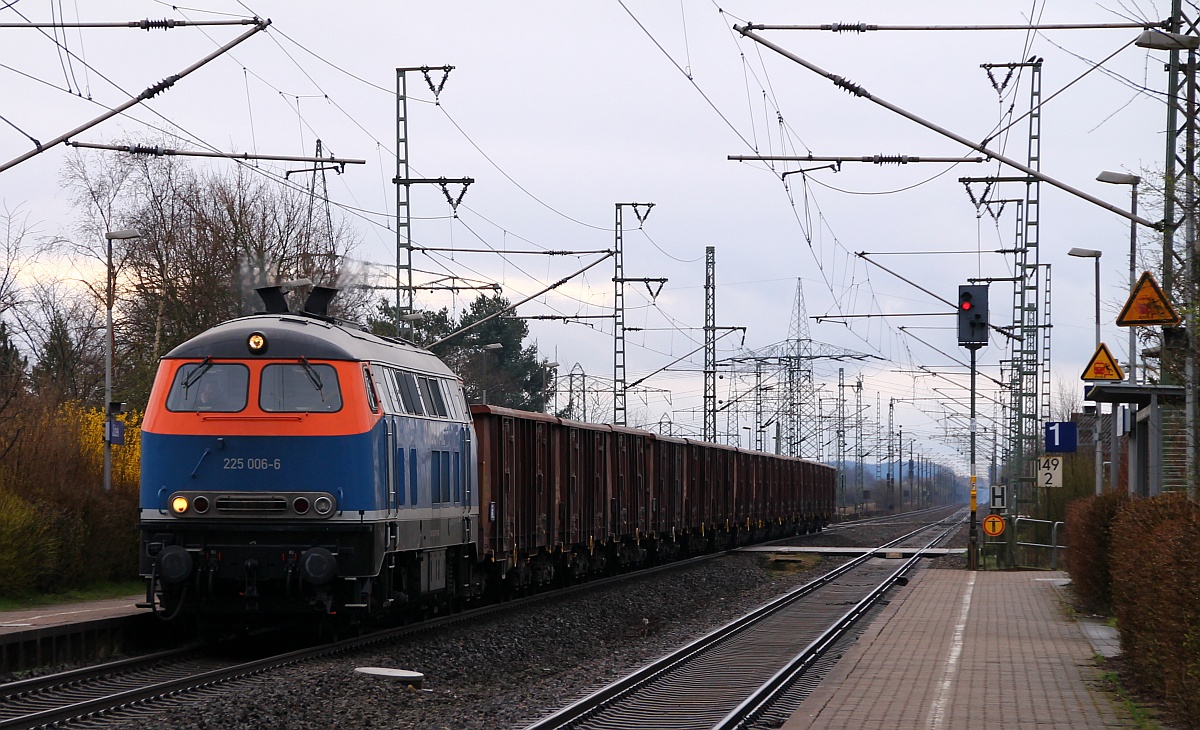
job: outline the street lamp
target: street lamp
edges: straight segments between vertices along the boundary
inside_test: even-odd
[[[1093,258],[1095,262],[1095,341],[1096,351],[1098,352],[1101,344],[1100,295],[1100,259],[1102,252],[1098,250],[1074,247],[1068,251],[1068,255],[1075,257],[1088,258]],[[1093,436],[1095,446],[1095,491],[1098,495],[1102,493],[1102,475],[1103,471],[1102,460],[1102,449],[1100,439],[1101,413],[1101,406],[1098,402],[1096,409]]]
[[[1177,51],[1182,50],[1194,50],[1200,47],[1200,37],[1176,33],[1155,29],[1147,29],[1134,41],[1137,47],[1155,50]]]
[[[1141,178],[1136,175],[1107,171],[1103,171],[1097,176],[1096,181],[1112,184],[1131,185],[1131,214],[1136,216],[1137,210],[1138,188]],[[1131,221],[1129,268],[1129,284],[1131,294],[1136,283],[1135,272],[1136,265],[1137,223]],[[1130,385],[1137,385],[1137,358],[1135,328],[1129,327],[1129,353]]]
[[[1101,344],[1100,293],[1100,258],[1103,251],[1075,247],[1068,250],[1068,255],[1075,257],[1088,258],[1093,258],[1095,262],[1095,342],[1097,350]]]
[[[105,232],[106,246],[106,322],[105,373],[105,402],[103,480],[103,487],[106,492],[111,489],[111,450],[113,431],[112,423],[114,408],[112,397],[113,340],[113,310],[115,289],[112,248],[112,241],[140,238],[142,233],[136,229],[124,229]]]
[[[543,405],[543,412],[546,412],[547,390],[547,378],[548,372],[559,367],[559,363],[557,362],[544,363],[542,372],[543,376],[543,388],[542,392],[543,400],[542,407]],[[556,395],[557,393],[557,387],[556,389]]]

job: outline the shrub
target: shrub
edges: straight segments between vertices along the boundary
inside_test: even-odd
[[[1180,494],[1168,494],[1150,499],[1135,500],[1121,510],[1113,527],[1112,592],[1124,654],[1128,657],[1132,678],[1137,685],[1161,697],[1176,715],[1195,728],[1200,728],[1200,506]]]
[[[1073,501],[1066,508],[1066,566],[1072,580],[1072,587],[1083,608],[1094,613],[1109,614],[1112,607],[1112,575],[1110,564],[1113,523],[1119,511],[1129,503],[1128,496],[1120,492],[1107,492],[1103,494]]]
[[[0,574],[5,578],[0,583],[0,591],[7,595],[18,595],[32,591],[43,574],[47,557],[54,551],[55,543],[44,519],[35,506],[18,496],[0,488]]]
[[[137,573],[136,513],[140,449],[139,419],[136,414],[126,414],[126,445],[113,447],[112,490],[107,492],[102,487],[103,440],[101,434],[103,413],[71,403],[46,408],[35,402],[24,402],[5,426],[11,429],[11,447],[0,462],[0,487],[20,508],[4,509],[0,522],[0,574],[7,578],[0,586],[0,593],[15,594],[32,589],[53,593],[104,580],[132,579]],[[10,542],[24,550],[20,580],[6,580],[11,572],[6,549]],[[22,519],[34,509],[36,535]]]

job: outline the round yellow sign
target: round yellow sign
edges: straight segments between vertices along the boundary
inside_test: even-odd
[[[984,519],[982,524],[984,533],[990,537],[996,537],[1002,535],[1005,529],[1005,522],[1003,518],[997,515],[989,515]]]

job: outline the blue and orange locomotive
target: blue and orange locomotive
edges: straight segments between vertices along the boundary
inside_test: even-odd
[[[140,511],[140,570],[147,582],[147,605],[168,619],[189,611],[213,618],[246,614],[377,615],[398,607],[441,610],[475,599],[789,534],[820,529],[834,512],[834,470],[822,464],[655,434],[485,406],[468,407],[459,378],[432,353],[407,341],[377,336],[324,314],[334,290],[315,286],[302,312],[290,312],[278,287],[261,290],[268,311],[221,324],[176,347],[161,360],[143,424]]]

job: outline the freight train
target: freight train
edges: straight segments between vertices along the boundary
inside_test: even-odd
[[[456,609],[468,602],[504,596],[752,542],[821,529],[834,514],[834,469],[823,464],[609,425],[599,425],[466,402],[460,379],[432,353],[404,340],[378,336],[325,314],[335,290],[316,286],[301,312],[291,312],[279,287],[260,289],[267,311],[220,324],[174,348],[161,359],[143,423],[140,499],[140,571],[147,584],[146,606],[167,619],[192,614],[212,619],[288,615],[366,619],[392,611],[431,612]]]

